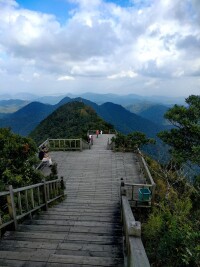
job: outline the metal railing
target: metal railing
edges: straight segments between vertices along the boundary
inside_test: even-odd
[[[63,178],[50,181],[44,181],[41,183],[36,184],[20,188],[14,189],[11,184],[8,191],[0,192],[0,201],[1,205],[0,216],[0,231],[10,225],[14,225],[14,229],[17,229],[18,221],[24,218],[29,215],[30,217],[36,211],[42,209],[47,210],[50,203],[64,196],[64,187]]]

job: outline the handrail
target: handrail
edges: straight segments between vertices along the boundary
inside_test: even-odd
[[[117,131],[114,129],[107,129],[105,130],[104,128],[103,133],[104,134],[117,134]],[[89,134],[96,135],[97,128],[96,130],[92,129],[91,129],[87,131],[87,136],[91,135]],[[99,129],[100,131],[102,130],[100,129]],[[100,132],[99,133],[100,135]]]
[[[144,183],[126,183],[122,182],[122,186],[126,192],[126,194],[132,206],[148,207],[151,206],[151,203],[154,198],[156,185],[153,179],[149,170],[146,162],[141,153],[139,149],[138,150],[138,154],[137,152],[139,164],[142,175],[145,179],[144,178]]]
[[[141,167],[141,171],[146,179],[146,182],[150,183],[152,187],[152,198],[154,197],[155,193],[156,183],[154,181],[150,172],[147,164],[140,150],[139,149],[138,147],[138,156],[140,167]]]
[[[128,201],[127,197],[122,195],[121,197],[122,209],[122,220],[124,232],[126,250],[127,258],[127,267],[135,267],[139,266],[146,267],[150,267],[150,264],[145,251],[141,238],[141,224],[139,221],[135,221],[131,208]]]
[[[40,144],[38,148],[41,149],[43,146],[48,147],[49,147],[49,139],[47,139],[41,144]]]
[[[82,149],[90,149],[90,143],[89,143],[82,139]]]
[[[82,140],[82,138],[72,139],[64,139],[59,138],[61,139],[48,139],[48,145],[49,149],[54,150],[78,150],[82,151],[84,149],[89,149],[89,144]],[[87,146],[85,145],[87,144]]]
[[[128,198],[130,202],[134,202],[135,203],[134,206],[142,205],[145,206],[150,206],[153,196],[153,192],[152,188],[153,188],[151,184],[136,184],[124,183],[124,185],[123,185],[126,191],[127,198]],[[146,194],[141,193],[142,190],[148,190],[146,193]]]
[[[12,185],[9,186],[9,191],[0,192],[0,197],[4,199],[0,201],[5,203],[4,207],[0,213],[0,231],[5,228],[9,225],[14,224],[14,229],[17,229],[18,225],[18,220],[24,219],[23,218],[28,215],[32,217],[32,213],[42,208],[46,210],[48,209],[48,205],[52,202],[64,196],[64,189],[63,176],[62,178],[49,181],[44,181],[41,183],[31,185],[20,188],[13,189]],[[4,216],[1,216],[1,212],[4,212],[7,219],[9,217],[8,221],[4,221]]]

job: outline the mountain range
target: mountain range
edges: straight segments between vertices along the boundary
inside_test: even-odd
[[[59,102],[59,103],[55,105],[45,104],[37,102],[32,102],[27,105],[19,110],[0,120],[0,127],[11,127],[12,131],[21,135],[27,135],[44,119],[54,111],[58,108],[64,104],[75,101],[82,102],[89,106],[93,108],[99,116],[107,122],[114,125],[115,129],[121,132],[126,134],[135,131],[141,131],[145,133],[150,137],[155,137],[157,133],[165,128],[164,126],[152,122],[140,116],[130,112],[120,105],[108,102],[101,105],[97,105],[97,104],[91,101],[81,98],[77,98],[73,99],[66,97]]]
[[[38,125],[48,118],[53,113],[58,109],[64,105],[71,102],[78,102],[83,103],[88,106],[92,108],[98,115],[101,118],[106,122],[112,124],[116,130],[124,134],[127,134],[135,131],[139,131],[145,133],[148,137],[155,138],[157,142],[156,146],[150,146],[146,148],[146,152],[155,158],[158,158],[158,151],[163,151],[163,145],[161,141],[157,138],[157,133],[170,127],[165,125],[155,123],[155,113],[154,116],[153,121],[152,121],[141,116],[133,113],[124,108],[123,106],[109,102],[99,105],[91,101],[81,98],[82,97],[71,99],[73,98],[65,97],[58,103],[54,105],[39,103],[41,102],[32,102],[27,105],[23,107],[19,110],[11,114],[6,114],[8,115],[0,120],[0,127],[10,127],[14,133],[21,134],[19,135],[27,136],[38,127]],[[37,141],[44,141],[47,136],[41,136],[42,139],[37,138]],[[54,126],[55,125],[51,124],[53,130]]]
[[[68,93],[69,94],[58,95],[40,96],[28,93],[19,93],[12,95],[8,94],[0,95],[0,100],[18,99],[25,100],[31,102],[36,101],[47,104],[56,104],[62,99],[67,96],[71,98],[75,98],[80,97],[86,99],[87,99],[98,104],[102,104],[106,102],[111,102],[125,106],[137,103],[142,103],[147,102],[153,104],[157,103],[158,104],[168,105],[179,104],[184,104],[186,98],[182,97],[150,96],[143,96],[135,94],[121,95],[113,94],[109,93],[107,94],[103,94],[87,92],[88,93],[77,94],[79,95]]]

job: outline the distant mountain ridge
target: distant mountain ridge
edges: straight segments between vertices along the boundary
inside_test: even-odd
[[[117,104],[111,103],[106,103],[102,105],[98,105],[93,102],[79,97],[79,98],[72,99],[68,97],[66,97],[57,104],[55,105],[44,104],[37,102],[33,102],[24,107],[16,112],[12,114],[8,117],[0,120],[0,127],[11,127],[12,131],[21,135],[27,135],[44,119],[54,111],[61,106],[67,103],[75,101],[83,102],[85,104],[91,107],[96,111],[99,116],[107,122],[112,124],[119,131],[126,134],[135,131],[141,131],[145,133],[151,137],[155,137],[156,133],[164,129],[164,127],[156,124],[148,120],[130,112],[121,106]]]
[[[138,115],[147,119],[153,122],[155,122],[162,125],[169,125],[169,123],[164,117],[164,115],[169,109],[170,108],[162,105],[154,105],[138,113]]]
[[[0,113],[4,114],[11,113],[15,112],[16,111],[29,103],[30,102],[26,100],[16,99],[10,99],[8,100],[0,100]]]
[[[169,125],[169,123],[164,117],[165,114],[170,107],[171,106],[167,106],[159,104],[150,104],[146,103],[146,105],[144,104],[143,106],[135,105],[131,105],[126,107],[126,109],[134,113],[155,123],[162,125]]]
[[[75,98],[80,97],[86,99],[87,99],[98,104],[102,104],[108,102],[110,102],[121,105],[126,106],[136,103],[148,102],[153,104],[157,103],[158,104],[168,105],[177,104],[185,104],[185,97],[178,97],[156,96],[143,96],[135,94],[120,95],[112,93],[102,94],[89,92],[77,94],[73,94],[67,93],[69,94],[42,96],[38,96],[33,94],[27,93],[22,93],[24,92],[15,94],[12,95],[8,94],[0,95],[0,100],[17,99],[19,99],[31,101],[36,101],[47,104],[56,104],[62,99],[67,96],[71,98]]]

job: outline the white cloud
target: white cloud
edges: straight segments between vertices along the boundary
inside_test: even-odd
[[[57,80],[60,81],[73,80],[75,79],[71,76],[60,76],[62,77],[58,77]]]
[[[70,16],[66,17],[66,23],[61,24],[55,16],[22,8],[13,0],[0,0],[0,77],[1,87],[9,88],[5,82],[5,77],[14,82],[16,90],[22,90],[22,80],[26,82],[26,90],[32,90],[31,82],[37,82],[35,90],[39,92],[41,87],[46,83],[45,79],[57,81],[74,80],[73,84],[77,91],[92,91],[98,87],[94,85],[98,82],[103,90],[115,91],[119,85],[115,81],[121,81],[120,86],[127,87],[127,92],[134,90],[136,94],[148,87],[148,94],[155,89],[155,85],[165,94],[174,94],[176,88],[181,84],[183,92],[195,91],[198,86],[198,79],[194,78],[200,76],[200,26],[200,5],[198,0],[166,0],[160,1],[150,0],[146,1],[140,0],[132,0],[134,6],[125,8],[111,2],[100,0],[70,0],[71,3],[75,4],[74,9],[70,11]],[[188,86],[188,82],[180,82],[184,80],[193,79],[192,88]],[[61,83],[57,83],[58,90],[65,90]],[[168,83],[170,78],[170,84],[173,88],[164,89]]]
[[[108,79],[112,79],[125,78],[133,78],[137,76],[137,75],[138,74],[133,71],[122,71],[119,73],[108,76]]]

